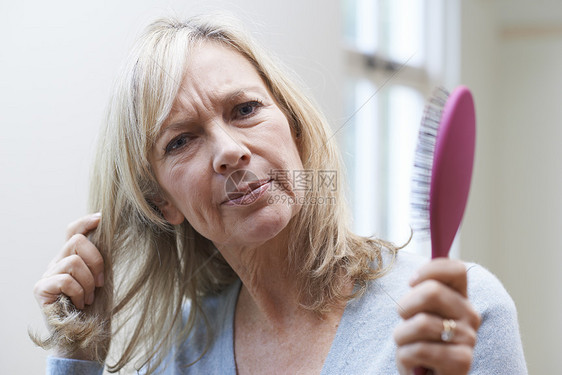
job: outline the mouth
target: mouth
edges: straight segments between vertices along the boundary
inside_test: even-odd
[[[228,192],[226,200],[222,202],[222,204],[231,206],[238,205],[248,205],[253,203],[259,199],[269,188],[273,179],[271,178],[249,182],[242,186],[238,186],[236,191]]]

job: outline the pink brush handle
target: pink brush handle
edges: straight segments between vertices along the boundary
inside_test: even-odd
[[[445,105],[438,129],[432,167],[429,203],[430,224],[432,251],[432,258],[441,257],[447,257],[455,236],[460,226],[468,198],[472,174],[475,148],[475,115],[473,99],[469,90],[465,86],[460,86],[452,92]],[[417,367],[414,371],[415,375],[432,375],[433,371]]]
[[[469,90],[461,85],[452,92],[444,107],[437,135],[432,168],[429,203],[430,226],[432,249],[432,258],[441,257],[447,257],[454,238],[460,226],[467,202],[472,174],[475,148],[475,116],[473,99]]]

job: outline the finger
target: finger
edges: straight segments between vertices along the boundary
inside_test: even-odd
[[[467,282],[466,267],[464,263],[458,260],[454,260],[445,258],[436,258],[420,268],[410,282],[410,286],[415,286],[426,280],[432,279],[439,281],[444,284],[459,292],[462,296],[467,297]]]
[[[441,335],[444,330],[443,318],[430,314],[424,313],[420,313],[402,323],[394,330],[394,339],[398,346],[401,346],[420,341],[429,342],[443,342]],[[452,344],[463,344],[473,347],[476,343],[476,332],[468,323],[461,321],[455,321],[456,325],[454,329],[452,339],[447,343]]]
[[[73,236],[77,234],[87,235],[91,231],[97,228],[101,217],[101,213],[97,213],[85,216],[69,224],[66,231],[66,240],[69,240]]]
[[[64,294],[69,297],[74,305],[79,309],[84,309],[84,290],[78,281],[76,281],[70,274],[58,274],[49,277],[43,278],[36,283],[34,289],[34,295],[41,306],[55,302],[58,298],[60,294]]]
[[[81,257],[93,275],[95,282],[95,286],[102,287],[104,283],[104,263],[102,255],[92,242],[82,234],[75,234],[67,241],[62,250],[51,265],[50,268],[56,267],[56,264],[63,259],[72,255],[77,255]]]
[[[74,254],[62,259],[52,268],[47,271],[46,277],[48,277],[59,274],[68,274],[76,280],[84,290],[85,297],[84,302],[88,305],[92,304],[94,299],[95,283],[94,277],[90,269],[79,255]]]
[[[418,343],[402,346],[397,349],[396,356],[399,367],[406,369],[407,373],[412,373],[414,368],[421,367],[432,369],[435,374],[444,375],[453,375],[466,374],[469,372],[473,356],[473,351],[472,347],[464,345],[450,345],[439,343]]]
[[[415,315],[421,313],[429,313],[444,318],[465,321],[476,330],[480,324],[480,316],[473,308],[469,301],[456,291],[445,285],[435,280],[427,280],[411,289],[399,302],[400,308],[399,313],[403,319],[409,319]]]

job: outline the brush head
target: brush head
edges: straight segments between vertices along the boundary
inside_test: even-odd
[[[437,134],[444,107],[449,97],[449,92],[441,87],[437,87],[426,105],[420,126],[418,136],[417,149],[416,147],[412,183],[411,209],[412,215],[412,228],[416,236],[424,240],[429,238],[430,234],[429,205],[432,171]]]
[[[474,105],[471,93],[466,87],[460,86],[448,96],[445,90],[439,89],[426,109],[420,130],[420,137],[416,154],[414,185],[412,204],[418,220],[417,230],[430,231],[432,248],[432,257],[446,257],[462,220],[468,197],[473,167],[475,144],[475,118]]]

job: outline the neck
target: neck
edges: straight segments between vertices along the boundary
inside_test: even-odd
[[[303,308],[300,304],[298,291],[299,286],[295,271],[291,269],[288,259],[288,247],[289,229],[286,228],[273,239],[254,247],[219,248],[222,255],[240,278],[243,284],[237,304],[237,312],[248,318],[265,322],[271,326],[281,328],[292,322],[296,318],[303,318],[313,320],[318,320],[319,314]],[[334,309],[333,313],[341,318],[345,304]],[[347,282],[347,292],[351,292],[353,288],[353,282]],[[329,317],[324,315],[323,319]]]
[[[286,228],[274,238],[262,244],[250,247],[246,246],[233,248],[219,247],[221,254],[241,279],[243,286],[239,298],[238,305],[252,316],[261,319],[265,319],[273,323],[283,324],[284,320],[301,310],[298,299],[298,285],[294,273],[290,271],[290,266],[288,260],[288,228]]]

